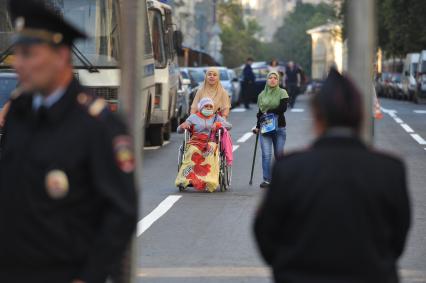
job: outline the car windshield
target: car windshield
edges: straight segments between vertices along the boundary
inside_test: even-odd
[[[412,73],[416,72],[418,65],[418,63],[412,63],[412,70],[411,68],[412,72]]]
[[[255,75],[257,79],[265,79],[265,81],[268,74],[268,68],[255,68],[254,67],[253,72]]]
[[[385,80],[389,79],[390,78],[390,74],[388,73],[382,73],[382,79]]]
[[[200,83],[204,81],[205,75],[204,77],[204,72],[196,70],[190,70],[189,73],[192,78],[195,82]]]
[[[223,71],[221,68],[220,73],[220,80],[223,81],[228,81],[229,79],[229,75],[227,70],[223,69]]]
[[[189,79],[189,76],[187,72],[181,71],[182,78],[187,79]]]
[[[65,18],[81,30],[85,32],[88,36],[88,40],[80,40],[75,43],[77,48],[90,62],[95,67],[118,67],[119,49],[119,4],[118,0],[43,0]],[[73,58],[74,67],[84,67],[84,65],[78,58]]]
[[[394,82],[399,83],[401,82],[401,74],[394,74],[392,78],[393,83]]]
[[[17,78],[6,77],[2,77],[0,74],[0,107],[1,109],[8,100],[11,94],[15,89],[17,85]]]

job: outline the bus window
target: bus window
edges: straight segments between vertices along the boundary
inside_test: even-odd
[[[144,45],[145,57],[147,58],[151,58],[153,55],[153,51],[151,39],[149,27],[149,21],[147,16],[147,14],[145,18],[146,20],[145,24],[144,37]],[[143,13],[147,13],[145,9]]]
[[[85,31],[88,36],[88,40],[80,40],[76,41],[75,45],[80,52],[96,67],[109,67],[114,68],[118,67],[119,53],[119,0],[44,0],[45,3],[81,30]],[[73,57],[73,63],[76,68],[85,66],[82,62]]]
[[[157,10],[150,10],[149,13],[152,40],[152,44],[154,52],[154,56],[156,68],[165,68],[167,64],[167,59],[165,47],[164,30],[162,21],[162,17],[161,13]]]
[[[4,52],[10,48],[11,40],[14,33],[14,29],[7,9],[7,1],[0,1],[0,53]],[[8,56],[3,62],[0,62],[1,67],[2,66],[10,66],[11,62],[10,60],[12,56]]]
[[[165,22],[167,30],[166,40],[166,44],[168,51],[169,56],[173,59],[175,54],[173,39],[173,30],[172,17],[172,13],[170,10],[166,10],[165,13]]]

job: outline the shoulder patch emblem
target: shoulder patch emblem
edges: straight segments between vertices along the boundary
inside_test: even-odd
[[[113,139],[113,146],[115,158],[118,166],[124,173],[130,173],[134,171],[135,167],[135,160],[132,149],[132,139],[130,136],[126,135],[120,135],[122,136],[118,136]]]

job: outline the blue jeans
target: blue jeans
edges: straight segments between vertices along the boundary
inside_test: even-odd
[[[282,153],[283,155],[286,138],[286,128],[282,127],[277,129],[275,133],[269,134],[264,135],[260,134],[260,139],[262,154],[263,180],[267,182],[271,182],[271,174],[272,152],[272,146],[274,149],[274,155],[276,160]]]

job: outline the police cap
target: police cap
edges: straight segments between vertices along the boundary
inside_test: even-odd
[[[65,20],[58,12],[49,7],[42,0],[9,0],[9,9],[16,33],[16,35],[13,40],[13,44],[24,44],[47,43],[55,45],[66,45],[71,46],[76,38],[86,38],[87,36]]]

